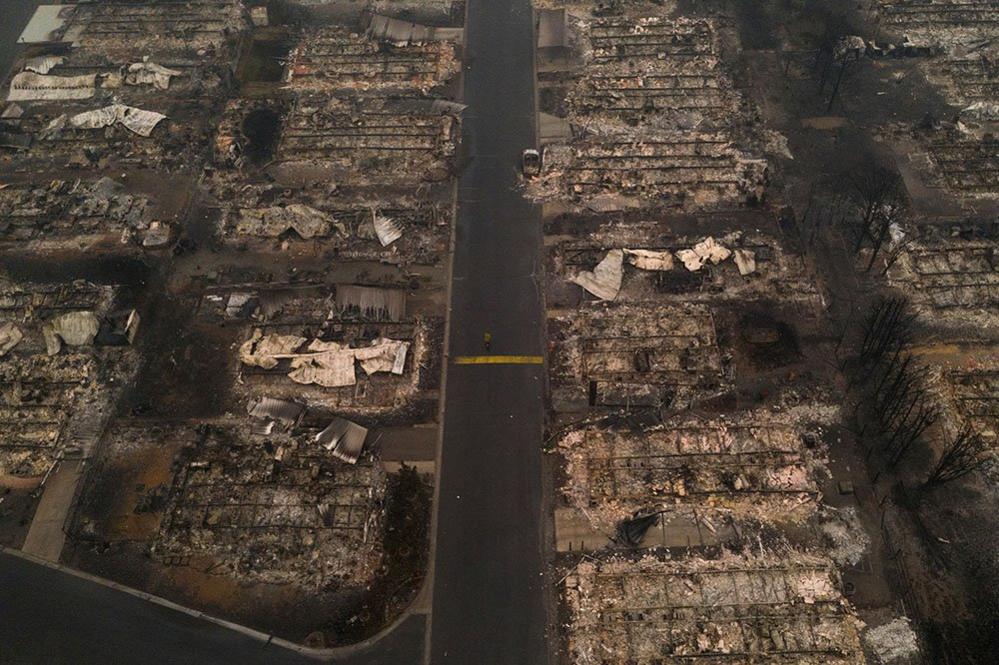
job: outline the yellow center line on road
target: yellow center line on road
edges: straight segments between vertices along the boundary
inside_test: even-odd
[[[475,365],[494,364],[517,365],[542,365],[544,361],[542,356],[520,355],[486,355],[482,356],[456,356],[454,359],[454,364],[459,365]]]

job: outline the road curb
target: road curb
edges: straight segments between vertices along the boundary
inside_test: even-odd
[[[428,596],[423,652],[421,662],[429,665],[431,657],[431,645],[434,583],[436,560],[436,547],[445,423],[445,409],[447,390],[447,381],[450,352],[454,260],[457,232],[460,183],[460,173],[456,173],[454,178],[452,200],[451,230],[449,241],[446,289],[445,330],[442,352],[441,383],[438,410],[438,419],[439,423],[437,447],[435,454],[435,471],[429,539],[429,551],[424,585],[417,597]],[[465,60],[468,56],[467,23],[468,4],[466,2],[462,36],[462,64],[459,74],[459,88],[461,92],[461,101],[464,102]],[[464,157],[463,152],[466,148],[464,140],[464,122],[462,122],[462,140],[459,150],[459,156]]]
[[[181,605],[165,598],[83,571],[43,559],[16,549],[0,546],[0,552],[110,589],[133,596],[145,601],[244,635],[261,642],[263,646],[274,645],[318,660],[333,661],[337,658],[353,655],[374,645],[393,631],[400,624],[411,616],[422,614],[408,609],[402,612],[399,617],[372,637],[352,645],[329,648],[318,648],[308,647],[268,633]]]

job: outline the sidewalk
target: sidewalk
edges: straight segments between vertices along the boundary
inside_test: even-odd
[[[83,472],[84,460],[65,460],[58,463],[58,467],[50,476],[45,484],[42,496],[22,548],[23,552],[51,562],[58,562],[65,540],[64,524],[72,506],[76,488]]]

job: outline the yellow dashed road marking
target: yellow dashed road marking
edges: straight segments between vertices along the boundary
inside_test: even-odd
[[[487,355],[483,356],[455,356],[454,363],[458,365],[504,364],[529,365],[540,365],[544,362],[542,356],[517,355]]]

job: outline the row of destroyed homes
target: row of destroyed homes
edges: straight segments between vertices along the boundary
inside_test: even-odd
[[[554,507],[555,561],[562,662],[583,665],[690,663],[861,663],[916,650],[916,637],[894,595],[858,597],[859,585],[884,585],[871,530],[848,470],[832,470],[834,449],[843,447],[841,380],[835,363],[826,362],[836,343],[828,331],[827,299],[796,235],[783,226],[779,209],[767,200],[777,162],[789,158],[787,139],[763,122],[738,72],[741,35],[730,14],[685,3],[545,3],[538,7],[538,89],[543,165],[540,175],[525,180],[525,194],[543,205],[550,392],[548,452],[555,458]]]
[[[404,608],[423,581],[437,433],[448,250],[452,224],[453,170],[463,107],[457,100],[462,8],[450,2],[382,2],[345,11],[334,3],[116,0],[40,7],[21,39],[27,46],[5,81],[0,109],[0,244],[5,258],[0,282],[3,434],[0,443],[0,542],[169,597],[173,600],[319,646],[367,637]]]

